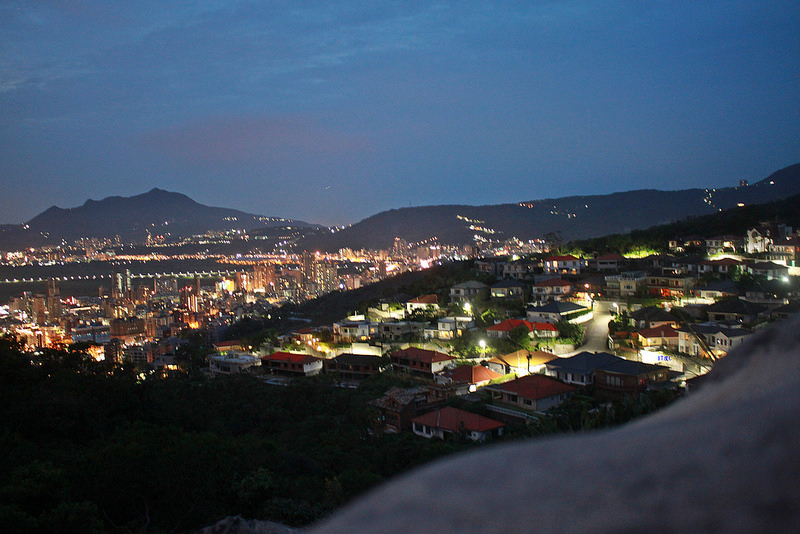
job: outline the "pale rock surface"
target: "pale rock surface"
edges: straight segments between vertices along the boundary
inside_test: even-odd
[[[800,320],[794,319],[775,329],[764,330],[719,363],[701,389],[656,414],[614,430],[503,445],[439,461],[378,488],[310,531],[315,534],[352,533],[552,533],[699,533],[800,532]]]

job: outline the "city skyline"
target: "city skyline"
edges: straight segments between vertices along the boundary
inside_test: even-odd
[[[0,223],[21,223],[52,206],[76,207],[88,199],[136,195],[155,187],[184,193],[203,204],[325,224],[350,224],[386,209],[435,204],[490,204],[648,188],[668,190],[735,185],[741,179],[756,180],[800,160],[800,101],[795,94],[800,75],[800,6],[793,2],[663,3],[645,6],[632,3],[431,4],[424,2],[403,5],[338,3],[252,5],[246,2],[194,2],[182,5],[143,2],[111,8],[97,1],[74,3],[0,2],[0,183],[4,187]]]

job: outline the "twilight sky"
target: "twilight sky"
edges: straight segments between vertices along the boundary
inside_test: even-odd
[[[736,185],[741,178],[755,181],[800,159],[800,1],[510,1],[487,2],[357,1],[137,0],[131,3],[102,0],[0,1],[0,224],[25,222],[53,204],[66,208],[113,195],[131,196],[156,187],[183,193],[204,204],[328,224],[352,223],[385,209],[434,204],[489,204],[646,188],[669,189]]]

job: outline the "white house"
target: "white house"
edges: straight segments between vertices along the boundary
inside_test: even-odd
[[[572,255],[562,255],[558,256],[553,256],[549,257],[544,260],[544,269],[546,274],[567,274],[576,275],[581,273],[586,267],[586,261],[583,259],[579,259]]]

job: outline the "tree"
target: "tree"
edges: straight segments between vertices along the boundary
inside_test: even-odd
[[[509,333],[509,337],[512,342],[517,346],[522,349],[528,350],[530,347],[531,338],[530,337],[530,331],[528,327],[524,325],[520,325],[512,329]]]
[[[584,328],[580,325],[571,323],[565,320],[562,320],[555,324],[558,329],[560,338],[569,340],[576,345],[580,345],[583,339]]]
[[[560,231],[556,232],[549,232],[544,234],[543,238],[546,242],[549,249],[551,253],[556,254],[561,254],[563,245],[563,241],[562,236]]]

